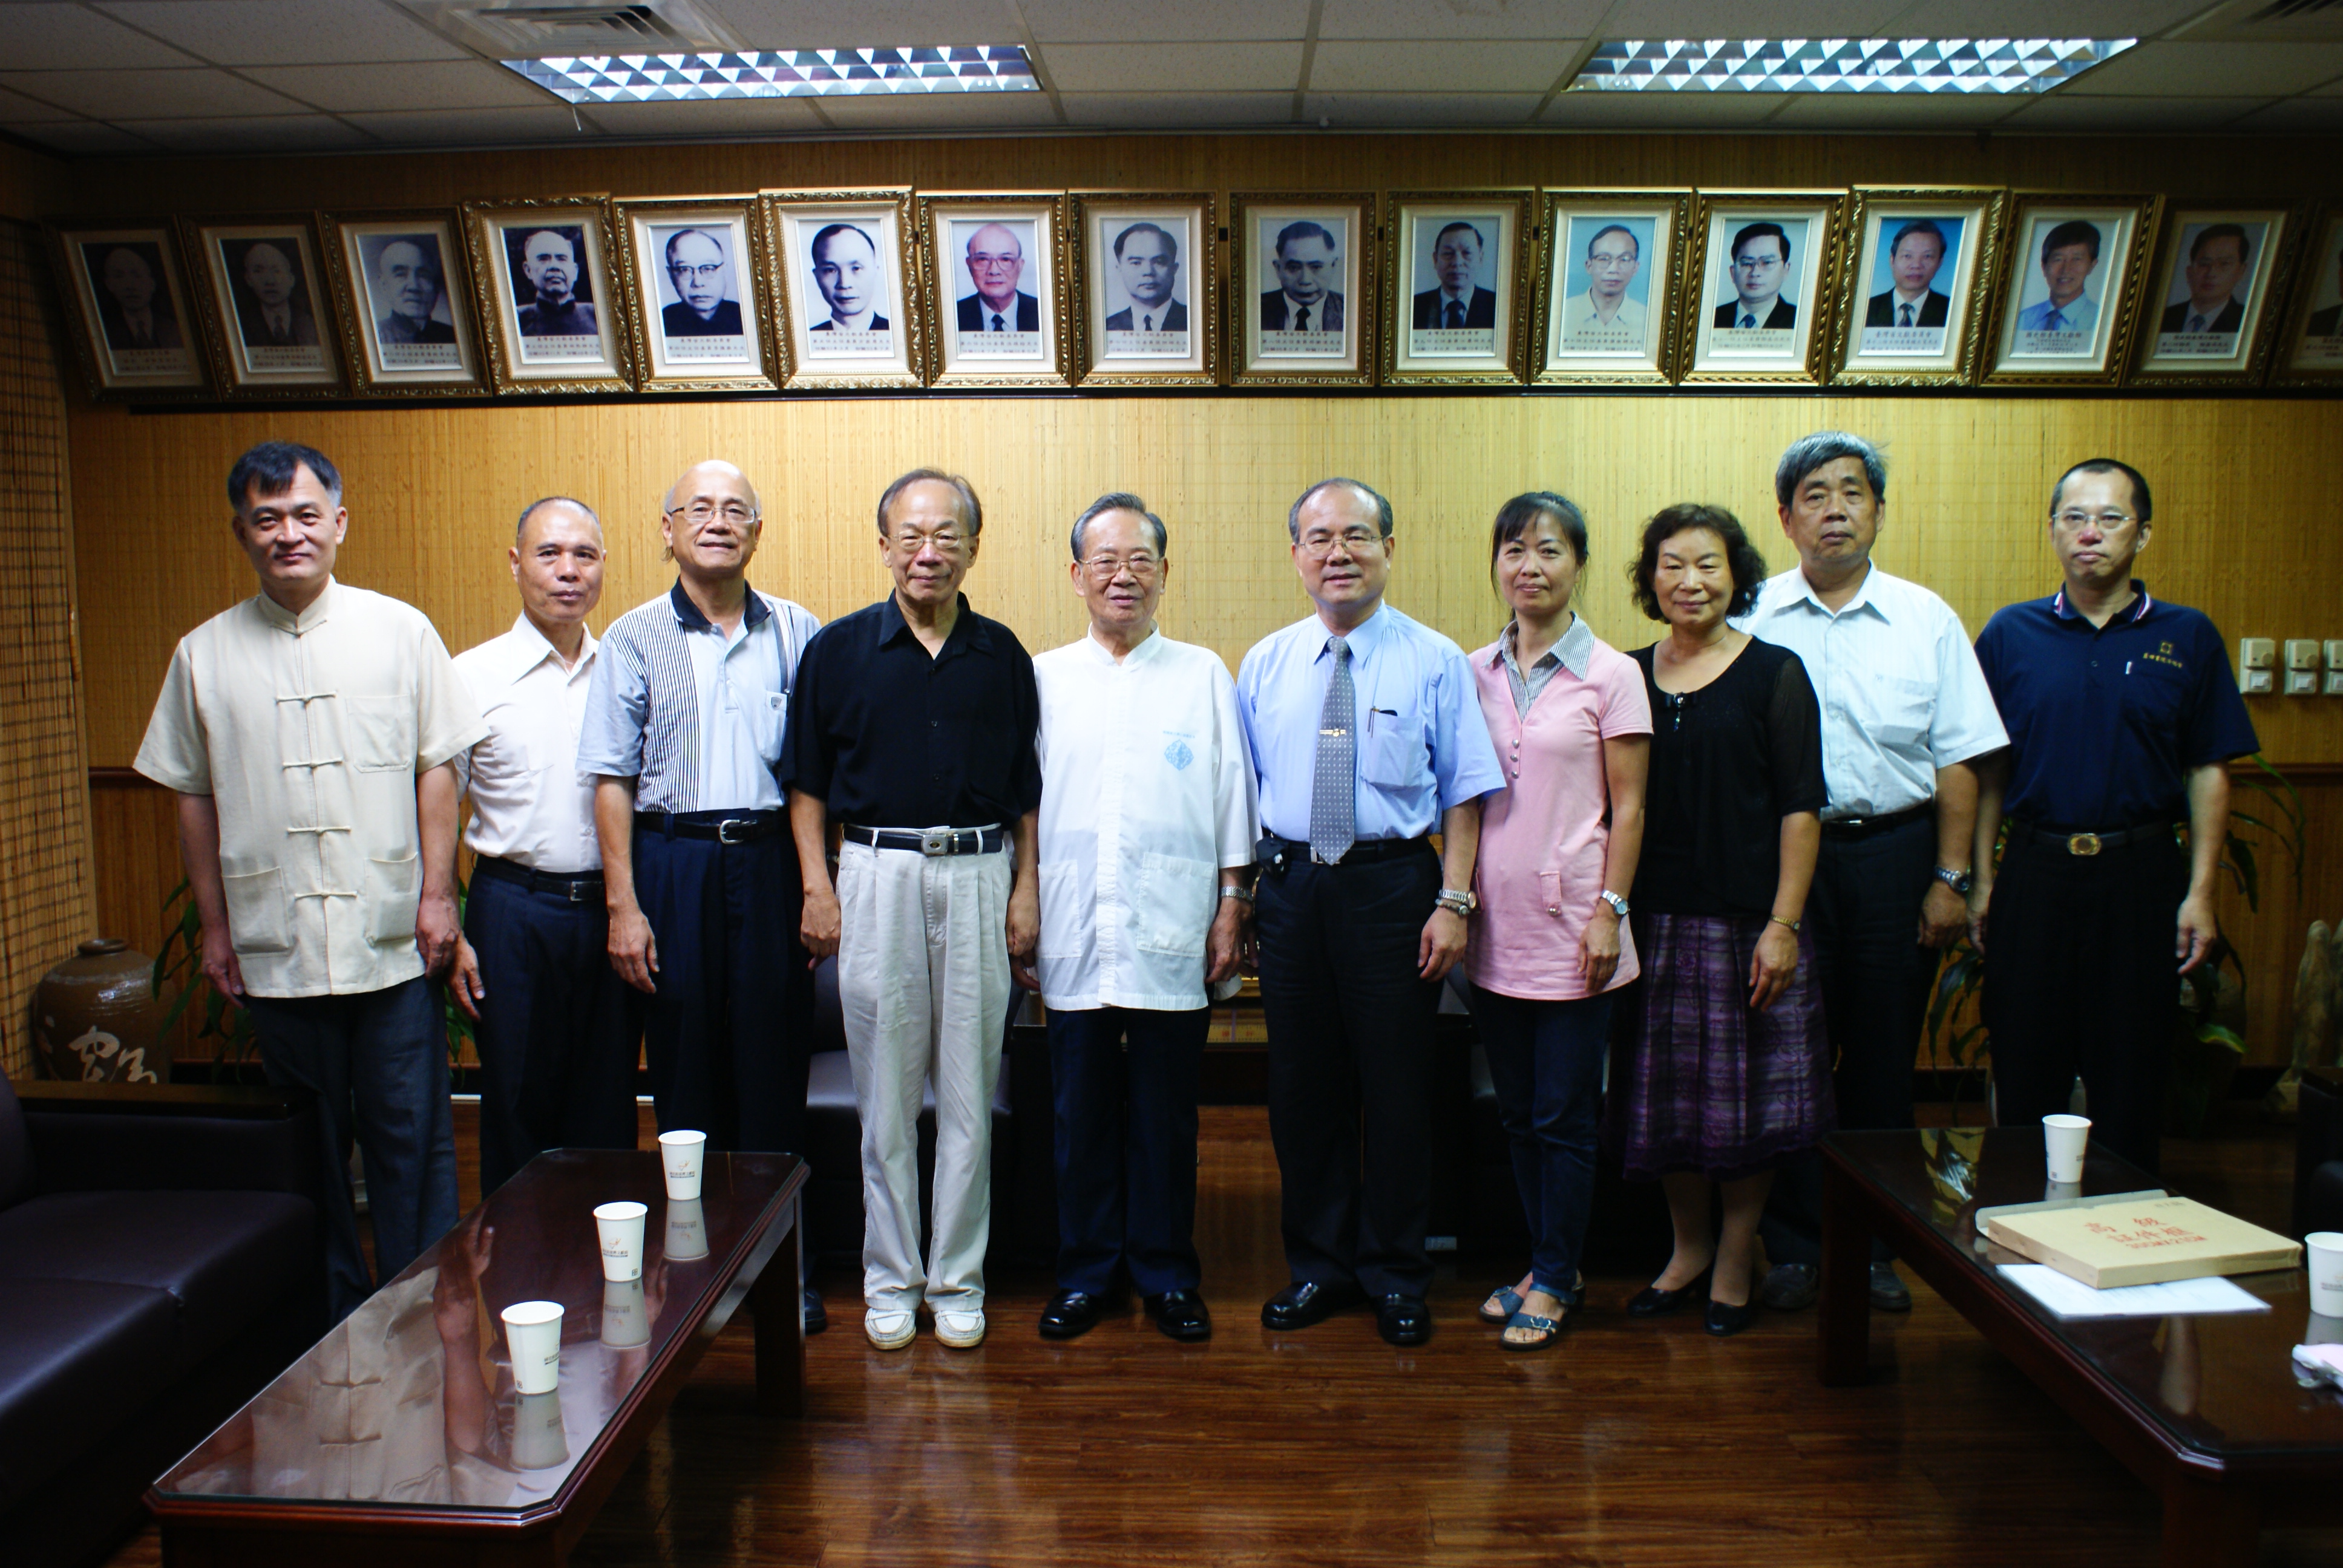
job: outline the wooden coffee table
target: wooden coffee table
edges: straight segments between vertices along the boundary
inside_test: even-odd
[[[796,1155],[710,1152],[698,1206],[668,1202],[657,1152],[607,1151],[541,1154],[149,1489],[167,1563],[183,1568],[447,1563],[553,1565],[562,1563],[699,1359],[746,1297],[753,1302],[759,1404],[773,1415],[801,1412],[804,1363],[799,1210],[807,1168]],[[564,1305],[560,1385],[552,1395],[517,1395],[498,1312],[524,1300],[556,1300]],[[645,1278],[630,1286],[605,1285],[592,1208],[623,1199],[647,1204]]]
[[[2301,1390],[2290,1372],[2290,1348],[2318,1335],[2299,1270],[2237,1277],[2237,1285],[2272,1303],[2270,1312],[2189,1317],[2062,1320],[2004,1281],[1997,1266],[2028,1260],[1981,1240],[1972,1218],[1978,1209],[2046,1198],[2045,1144],[2037,1129],[1839,1132],[1826,1139],[1818,1370],[1825,1385],[1859,1385],[1868,1379],[1868,1261],[1875,1234],[2112,1453],[2163,1497],[2163,1562],[2171,1568],[2253,1563],[2262,1525],[2343,1522],[2343,1399],[2331,1390]],[[2117,1193],[2163,1185],[2124,1161],[2094,1148],[2087,1160],[2083,1193]]]

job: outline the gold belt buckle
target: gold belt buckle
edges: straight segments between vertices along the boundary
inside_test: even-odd
[[[2087,857],[2099,854],[2102,847],[2099,836],[2094,833],[2079,833],[2069,836],[2065,843],[2069,855]]]

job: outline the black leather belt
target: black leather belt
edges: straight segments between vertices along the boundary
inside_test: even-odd
[[[1406,839],[1378,839],[1356,840],[1340,859],[1340,864],[1363,864],[1390,859],[1418,852],[1430,853],[1430,843],[1426,836]],[[1257,847],[1257,859],[1265,866],[1282,859],[1292,863],[1319,863],[1307,841],[1291,840],[1272,835],[1264,837]]]
[[[1925,802],[1898,811],[1879,816],[1826,820],[1821,825],[1825,837],[1845,840],[1857,840],[1888,831],[1931,816],[1934,809],[1934,802]]]
[[[750,844],[788,831],[787,814],[779,810],[714,811],[682,813],[639,811],[633,817],[636,828],[669,837],[711,840],[729,845]]]
[[[841,829],[845,839],[876,849],[911,851],[932,857],[999,852],[1006,841],[1005,832],[998,827],[980,829],[936,829],[915,830],[892,830],[873,829],[849,824]]]
[[[2159,823],[2106,832],[2060,833],[2014,821],[2009,825],[2013,840],[2060,850],[2071,856],[2091,857],[2111,849],[2153,842],[2176,843],[2175,828],[2170,824]]]
[[[558,893],[572,903],[600,903],[604,896],[604,877],[598,870],[572,873],[547,873],[523,867],[507,859],[485,856],[475,858],[474,877],[514,883],[535,892]]]

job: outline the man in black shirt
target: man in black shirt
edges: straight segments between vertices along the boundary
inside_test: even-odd
[[[989,1237],[990,1112],[1015,960],[1032,956],[1041,922],[1034,855],[1041,779],[1034,748],[1039,705],[1031,658],[1007,627],[973,612],[959,588],[979,550],[981,505],[964,478],[919,468],[890,484],[877,508],[882,553],[896,583],[890,598],[832,623],[812,639],[799,667],[781,769],[805,884],[802,934],[812,955],[839,955],[839,988],[862,1129],[866,1335],[882,1350],[910,1344],[923,1297],[946,1346],[973,1348],[985,1335],[983,1261]],[[937,1107],[932,1242],[922,1271],[917,1124],[931,1063]],[[830,821],[843,831],[834,887],[825,856]]]

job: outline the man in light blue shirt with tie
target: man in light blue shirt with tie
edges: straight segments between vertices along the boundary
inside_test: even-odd
[[[1270,1045],[1268,1102],[1282,1183],[1282,1228],[1292,1282],[1262,1308],[1265,1326],[1292,1332],[1372,1299],[1384,1339],[1406,1346],[1428,1340],[1431,1048],[1440,983],[1464,950],[1483,796],[1503,786],[1465,656],[1453,641],[1382,603],[1395,545],[1390,503],[1359,481],[1332,477],[1307,489],[1289,516],[1294,563],[1316,613],[1258,643],[1245,657],[1237,684],[1262,808],[1256,914],[1261,987]],[[1427,835],[1443,834],[1438,856]]]
[[[2021,311],[2017,322],[2019,331],[2081,334],[2087,338],[2094,332],[2098,305],[2087,292],[2087,280],[2100,259],[2101,237],[2098,226],[2081,219],[2056,224],[2046,236],[2039,254],[2048,297]]]

